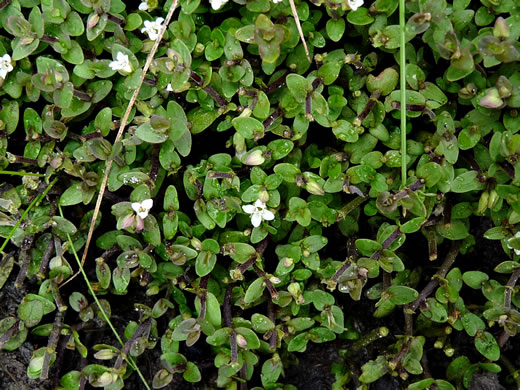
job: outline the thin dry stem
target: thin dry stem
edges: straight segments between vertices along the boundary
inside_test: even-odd
[[[301,25],[297,12],[294,0],[289,0],[289,1],[291,8],[292,13],[295,20],[298,31],[303,44],[306,55],[307,58],[309,62],[312,62],[306,42]]]
[[[143,83],[148,70],[153,60],[155,54],[177,6],[179,0],[175,0],[169,10],[159,34],[147,58],[141,74],[141,79],[138,88],[134,91],[120,124],[120,126],[114,142],[114,145],[121,141],[122,137],[132,109],[134,105],[141,87]],[[92,239],[93,233],[98,216],[103,197],[107,184],[108,178],[113,162],[113,156],[112,158],[107,159],[105,172],[99,191],[94,211],[81,261],[81,267],[83,267],[87,256],[90,243]],[[79,275],[80,271],[78,270],[73,276],[60,285],[61,288]]]

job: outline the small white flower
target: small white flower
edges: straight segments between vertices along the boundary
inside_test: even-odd
[[[132,208],[141,219],[145,219],[148,215],[149,212],[153,205],[153,199],[146,199],[141,202],[134,202],[131,204]]]
[[[347,2],[351,10],[355,11],[364,4],[364,0],[347,0]]]
[[[509,241],[515,238],[520,238],[520,231],[519,231],[512,237],[507,241],[507,246],[509,249],[513,249],[514,248],[510,245]],[[520,255],[520,250],[518,249],[514,249],[514,251],[516,255]]]
[[[210,0],[211,5],[214,10],[217,10],[221,8],[228,0]]]
[[[173,92],[173,89],[171,83],[168,83],[167,88],[166,86],[166,91],[171,92]]]
[[[153,21],[144,21],[144,26],[141,30],[142,33],[144,33],[148,34],[150,40],[156,41],[159,36],[159,33],[162,27],[162,23],[164,22],[164,18],[160,17]]]
[[[7,75],[7,73],[12,72],[13,68],[11,60],[11,56],[8,54],[4,54],[0,59],[0,78],[5,79]]]
[[[116,56],[116,61],[112,61],[109,65],[110,68],[114,70],[121,70],[125,72],[130,73],[132,72],[132,68],[129,59],[128,55],[125,54],[121,52],[118,52]]]
[[[146,11],[149,9],[149,6],[147,1],[142,1],[144,2],[141,2],[138,8],[139,10]]]
[[[284,0],[272,0],[274,4],[275,3],[279,3],[283,1]]]
[[[259,199],[252,205],[247,205],[241,206],[245,213],[251,214],[251,222],[254,227],[260,226],[262,220],[270,221],[275,218],[274,214],[266,208],[266,204]]]

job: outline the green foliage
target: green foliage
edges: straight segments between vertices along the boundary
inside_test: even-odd
[[[27,377],[44,385],[62,358],[61,339],[83,365],[59,374],[61,389],[75,389],[85,385],[120,390],[138,374],[145,388],[183,387],[182,382],[203,382],[203,386],[234,389],[249,381],[269,389],[292,389],[287,376],[294,358],[303,359],[313,343],[339,350],[331,365],[335,388],[368,387],[386,374],[398,376],[402,387],[414,390],[469,388],[481,372],[517,374],[503,345],[517,335],[520,317],[516,283],[520,274],[520,143],[518,111],[520,104],[520,13],[514,0],[446,0],[304,1],[293,1],[146,0],[139,5],[117,0],[13,0],[0,3],[0,175],[9,176],[0,187],[0,289],[18,289],[20,296],[0,318],[0,349],[14,352],[26,342],[45,346],[35,349],[26,369]],[[431,377],[425,363],[433,346],[449,358],[445,377]],[[100,330],[109,325],[116,337],[92,346],[85,332]],[[70,259],[86,252],[84,281],[68,285],[78,267]],[[168,10],[178,7],[156,51],[155,47]],[[501,243],[494,259],[485,259],[476,249]],[[160,348],[160,366],[141,369]],[[199,358],[186,347],[199,348],[207,355]],[[391,325],[374,329],[374,317]],[[459,264],[457,255],[472,258]],[[149,70],[141,80],[150,54]],[[122,137],[115,135],[123,122]]]

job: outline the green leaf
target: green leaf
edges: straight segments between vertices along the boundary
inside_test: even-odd
[[[252,139],[256,137],[260,138],[263,137],[264,129],[263,123],[252,117],[238,117],[234,119],[233,118],[232,123],[234,127],[240,135],[247,139]]]
[[[183,374],[183,377],[186,381],[191,383],[198,382],[201,380],[201,374],[199,369],[195,364],[191,362],[187,362],[186,365],[186,369]]]
[[[244,298],[244,302],[247,304],[251,303],[255,301],[261,297],[265,289],[264,278],[260,277],[260,278],[255,279],[249,286],[246,291],[245,297]]]
[[[375,20],[373,16],[371,16],[368,9],[363,7],[359,7],[356,11],[352,11],[347,14],[347,18],[348,22],[354,25],[359,25],[361,26],[371,24]]]
[[[196,272],[198,276],[202,277],[209,274],[215,266],[217,258],[215,254],[208,251],[204,250],[199,253],[197,257],[195,265]]]
[[[475,346],[478,351],[487,359],[493,361],[497,361],[500,357],[500,348],[496,340],[492,334],[488,332],[484,332],[475,337]]]
[[[391,302],[396,305],[402,305],[410,303],[416,299],[420,295],[415,289],[405,286],[392,286],[385,290],[383,294],[386,295]]]
[[[467,171],[462,174],[457,176],[452,183],[451,190],[456,193],[462,193],[469,192],[475,190],[484,188],[484,183],[480,183],[477,178],[479,174],[477,171]]]
[[[327,34],[332,41],[337,42],[341,39],[345,31],[345,19],[341,17],[340,18],[334,19],[329,19],[326,24],[326,30]]]
[[[384,356],[378,356],[376,360],[372,360],[366,363],[361,367],[362,373],[359,379],[362,383],[370,383],[374,382],[380,378],[387,373],[387,362]]]
[[[309,83],[306,78],[300,75],[294,73],[290,73],[286,78],[286,83],[289,90],[296,101],[302,103],[304,102],[309,91]]]
[[[358,239],[355,244],[358,249],[359,249],[363,256],[365,256],[369,257],[376,252],[382,250],[382,246],[379,242],[368,239]]]

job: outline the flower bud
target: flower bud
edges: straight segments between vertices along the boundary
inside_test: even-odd
[[[489,193],[486,191],[482,193],[480,198],[479,201],[477,211],[478,214],[484,214],[484,213],[488,207],[489,199]]]
[[[242,348],[246,348],[248,343],[247,344],[247,340],[241,335],[239,333],[236,337],[237,344]]]
[[[313,180],[309,180],[306,184],[305,188],[306,188],[309,193],[316,195],[324,195],[325,193],[325,191],[321,188],[317,182]]]
[[[248,154],[245,160],[245,164],[248,165],[253,166],[257,166],[263,164],[265,160],[262,154],[262,150],[254,150]]]
[[[499,39],[502,40],[509,38],[510,34],[510,29],[506,21],[503,17],[498,17],[495,22],[495,24],[493,30],[493,35]]]
[[[263,202],[263,203],[267,203],[269,200],[269,195],[267,191],[265,190],[261,190],[259,194],[259,198],[257,198]]]

